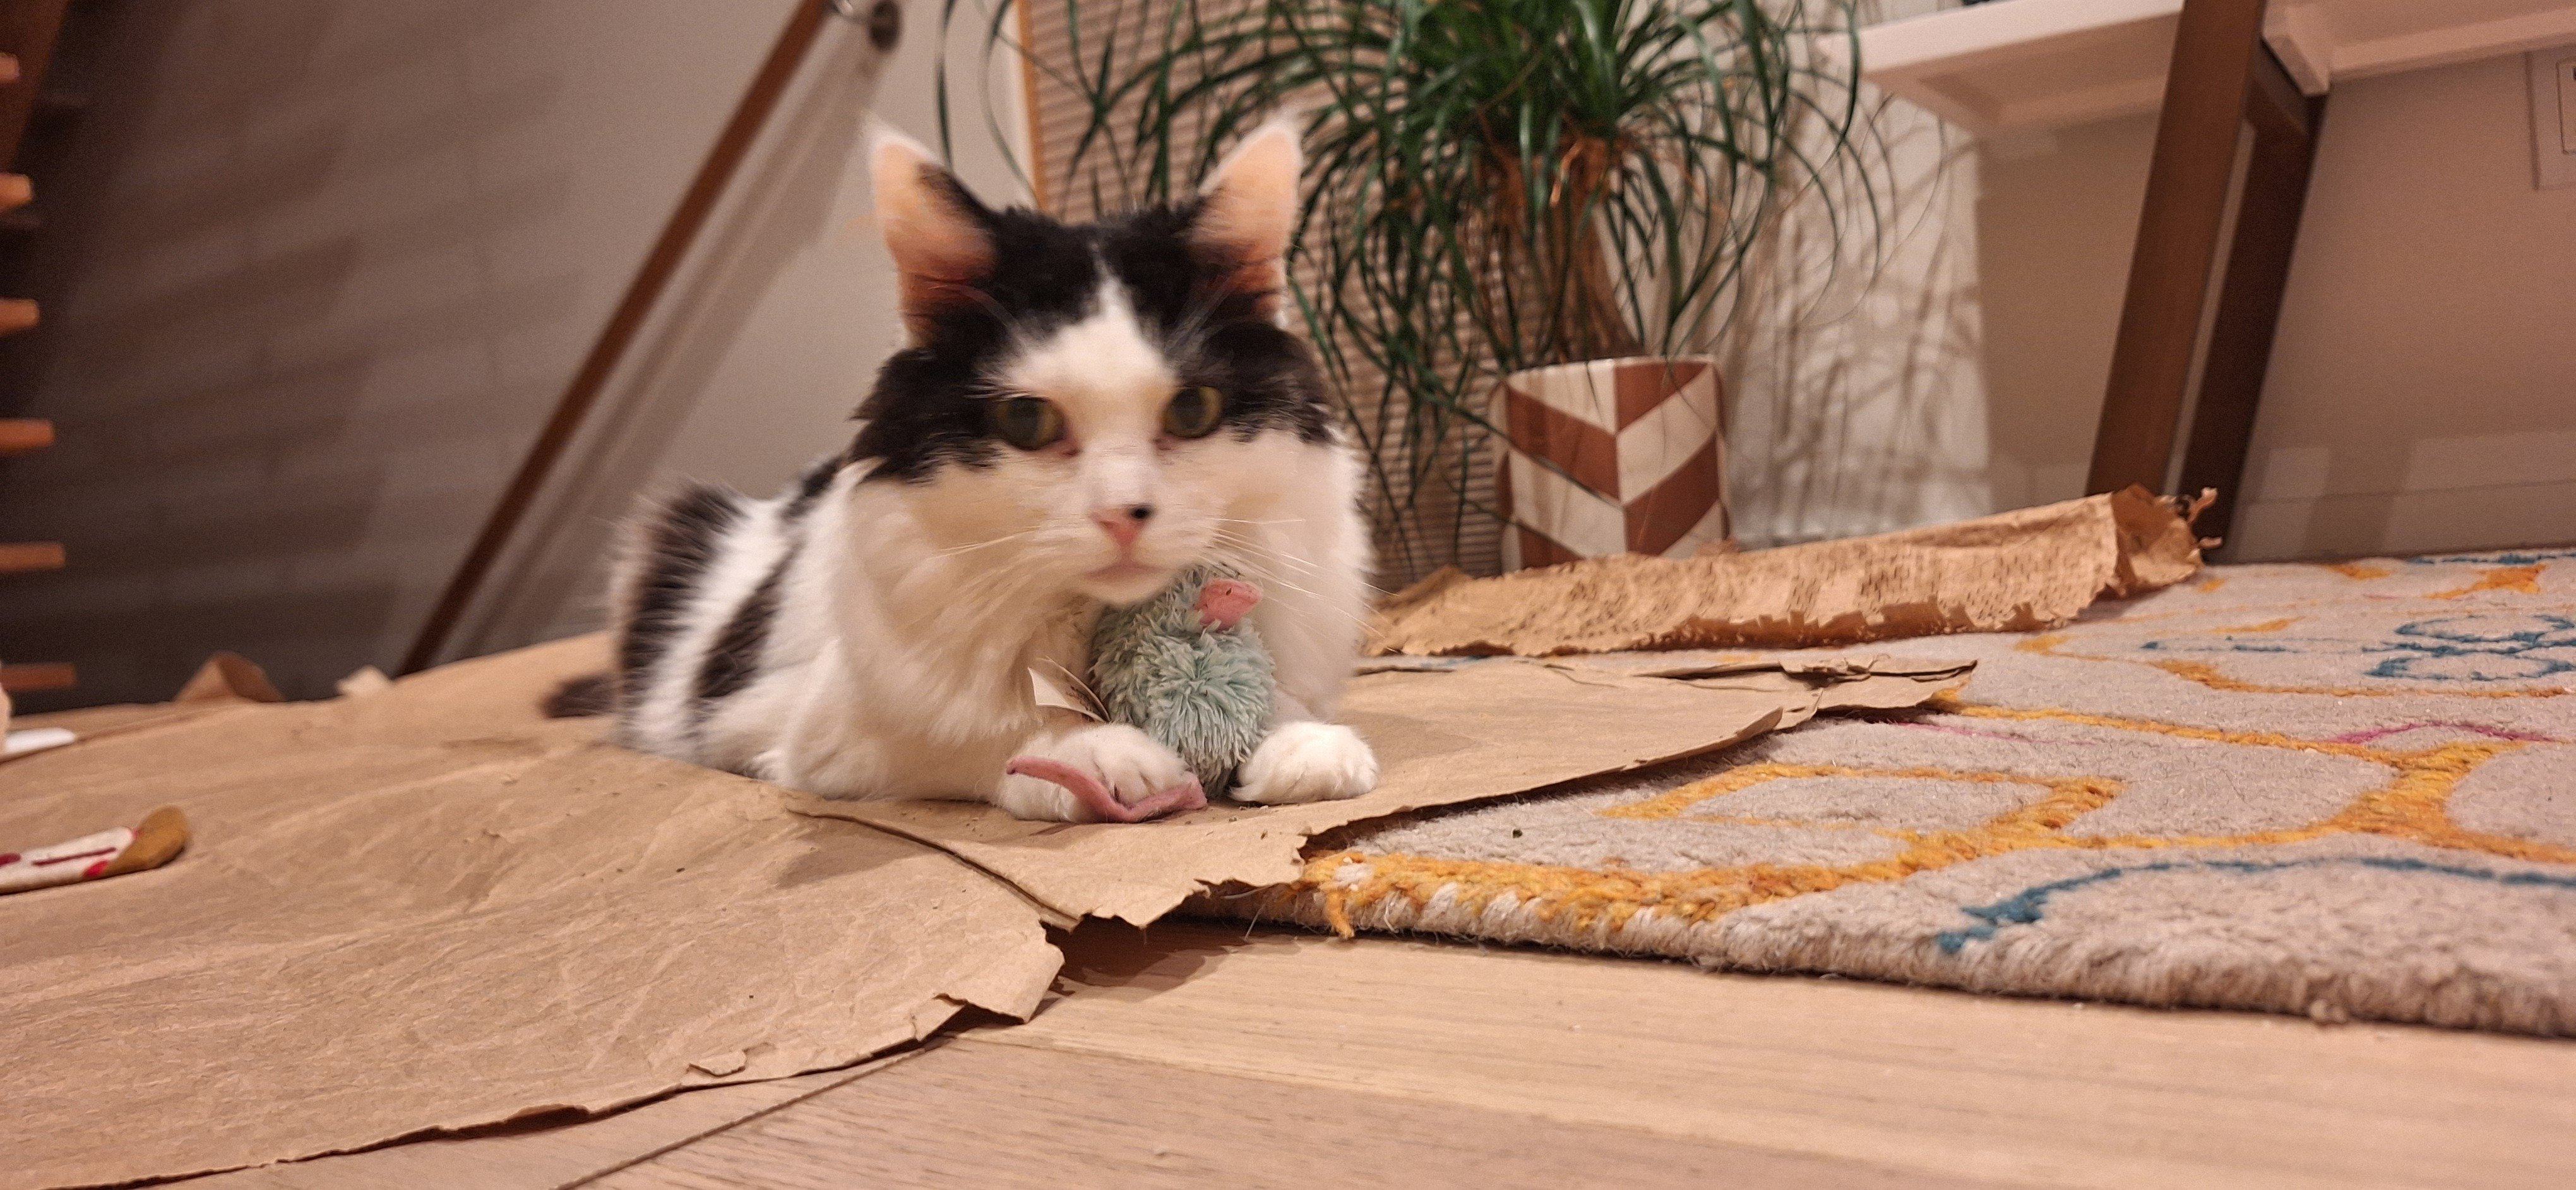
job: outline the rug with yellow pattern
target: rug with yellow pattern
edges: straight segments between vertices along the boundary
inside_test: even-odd
[[[1348,929],[1427,931],[1611,952],[1667,955],[1735,969],[1840,973],[1994,992],[2269,1010],[2553,1034],[2576,1031],[2576,550],[2541,550],[2339,564],[2214,567],[2192,582],[2132,601],[2106,603],[2057,633],[1930,638],[1851,650],[1978,660],[1974,680],[1933,714],[1821,720],[1711,757],[1499,803],[1362,825],[1318,839],[1300,882],[1217,903],[1230,913]]]

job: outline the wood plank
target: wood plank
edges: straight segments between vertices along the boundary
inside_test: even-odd
[[[2264,0],[2185,0],[2177,30],[2133,257],[2086,487],[2090,493],[2113,492],[2134,484],[2155,492],[2165,490],[2221,241],[2253,63],[2261,51]]]
[[[0,665],[0,691],[11,693],[32,692],[71,688],[77,684],[76,672],[73,665],[66,663],[31,663]]]
[[[0,574],[42,571],[61,569],[66,563],[66,554],[60,543],[0,543]]]
[[[344,1190],[350,1186],[381,1190],[547,1190],[577,1184],[673,1147],[876,1072],[913,1056],[910,1051],[849,1068],[778,1080],[682,1093],[601,1118],[567,1124],[503,1127],[354,1153],[184,1179],[167,1185],[194,1190]]]
[[[0,89],[0,167],[14,163],[53,53],[68,0],[17,0],[0,8],[0,50],[13,56],[19,69],[6,87]]]
[[[1319,1185],[1530,1187],[1690,1185],[1810,1185],[1938,1188],[1993,1184],[1941,1179],[1824,1157],[1797,1156],[1478,1108],[1170,1067],[1159,1062],[992,1044],[979,1032],[893,1071],[851,1083],[592,1182],[594,1190],[734,1190],[752,1187],[938,1186],[1041,1190],[1063,1187],[1307,1189]]]
[[[55,440],[54,426],[49,420],[13,418],[0,420],[0,455],[23,453],[51,446]]]
[[[2204,533],[2231,540],[2250,445],[2307,196],[2310,174],[2327,100],[2301,96],[2269,52],[2257,52],[2255,102],[2249,106],[2254,135],[2201,374],[2200,386],[2176,487],[2183,492],[2214,490],[2218,495],[2197,523]]]
[[[1859,31],[1857,50],[1867,81],[1919,105],[1977,135],[2074,124],[2153,110],[2161,93],[2180,0],[2016,0],[2012,3],[1949,9],[1876,24]],[[1846,48],[1829,40],[1821,49],[1848,64]]]
[[[1182,1069],[1468,1107],[1973,1180],[2093,1187],[2562,1186],[2576,1119],[2576,1043],[2374,1025],[2324,1027],[2296,1018],[2016,1000],[1841,980],[1713,974],[1686,965],[1390,939],[1343,942],[1306,934],[1183,923],[1157,926],[1148,935],[1087,925],[1069,944],[1071,993],[1024,1026],[975,1034],[982,1042],[1122,1058]]]

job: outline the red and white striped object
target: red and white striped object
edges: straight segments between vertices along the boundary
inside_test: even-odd
[[[1586,362],[1514,373],[1502,385],[1503,424],[1510,441],[1496,486],[1502,516],[1511,527],[1504,540],[1504,565],[1512,569],[1627,552],[1674,557],[1690,557],[1704,544],[1725,542],[1732,532],[1724,498],[1720,379],[1714,361],[1705,357],[1649,357]]]
[[[166,806],[149,814],[138,828],[113,828],[66,842],[17,852],[0,852],[0,895],[114,876],[161,866],[177,855],[186,845],[190,834],[182,811]]]

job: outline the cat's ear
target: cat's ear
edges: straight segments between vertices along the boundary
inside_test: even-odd
[[[1190,234],[1193,249],[1227,272],[1227,285],[1235,291],[1259,298],[1264,315],[1273,313],[1286,282],[1285,258],[1298,216],[1302,152],[1296,118],[1283,115],[1270,120],[1238,146],[1218,165],[1204,187]]]
[[[926,343],[938,314],[975,300],[975,286],[994,266],[994,251],[986,209],[918,143],[880,124],[873,132],[870,161],[877,218],[898,273],[901,314],[913,345]]]

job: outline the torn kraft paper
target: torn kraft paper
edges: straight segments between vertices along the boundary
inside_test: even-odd
[[[848,1064],[928,1033],[966,1004],[1024,1017],[1060,964],[1040,926],[1097,914],[1146,923],[1202,890],[1291,879],[1312,833],[1392,812],[1510,794],[1714,749],[1842,705],[1912,705],[1965,680],[1965,665],[1664,656],[1654,677],[1597,664],[1457,659],[1358,679],[1345,711],[1385,764],[1382,788],[1356,801],[1272,808],[1230,806],[1138,826],[1023,823],[974,804],[828,802],[600,743],[600,720],[542,721],[535,708],[559,680],[603,666],[605,643],[593,637],[460,664],[326,703],[256,705],[235,685],[164,715],[80,713],[112,733],[0,767],[0,837],[53,837],[171,803],[188,813],[196,838],[167,868],[0,899],[0,1027],[19,1059],[0,1156],[0,1190],[111,1183],[272,1162],[568,1108],[596,1112],[690,1086],[765,1079]]]
[[[601,665],[605,650],[593,638],[444,668],[361,698],[310,704],[195,703],[189,713],[0,766],[0,838],[57,839],[173,803],[190,817],[196,840],[173,864],[152,871],[0,898],[0,1032],[10,1048],[8,1127],[0,1129],[0,1188],[88,1185],[221,1169],[366,1146],[424,1130],[484,1125],[554,1108],[607,1109],[687,1086],[775,1077],[846,1064],[926,1034],[967,1003],[1018,1016],[1033,1010],[1059,963],[1033,908],[1007,888],[929,848],[852,825],[785,813],[774,787],[597,743],[597,722],[542,722],[534,707],[556,679]]]
[[[2135,594],[2181,581],[2199,567],[2199,545],[2188,519],[2202,505],[2159,498],[2133,489],[1942,526],[1746,553],[1716,553],[1683,560],[1621,554],[1478,580],[1446,571],[1390,599],[1373,626],[1370,651],[1383,654],[1548,656],[1633,650],[1827,646],[1956,632],[2026,631],[2063,625],[2101,596]]]
[[[1379,787],[1358,799],[1293,806],[1257,807],[1223,803],[1140,827],[1023,822],[986,807],[938,802],[836,802],[799,795],[790,804],[801,813],[863,822],[940,848],[1011,884],[1065,925],[1090,915],[1146,924],[1203,890],[1229,885],[1258,886],[1296,879],[1306,838],[1337,826],[1403,811],[1521,793],[1570,780],[1695,755],[1806,721],[1820,710],[1846,706],[1912,707],[1966,683],[1969,664],[1879,658],[1810,665],[1739,657],[1677,668],[1678,677],[1631,676],[1613,669],[1502,659],[1439,662],[1427,668],[1383,670],[1354,679],[1339,717],[1372,744],[1382,768]]]

